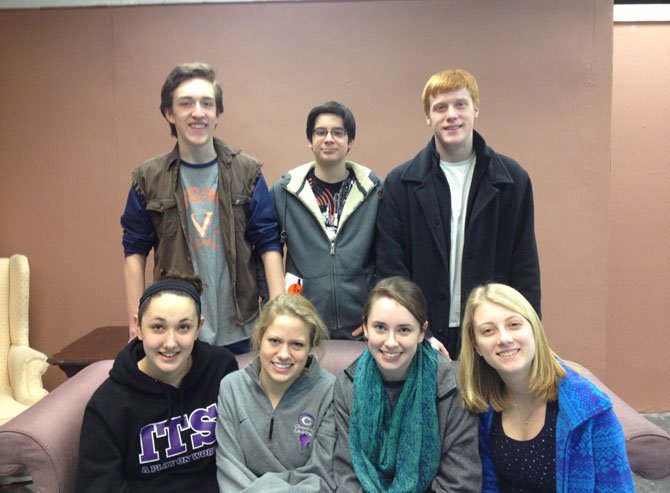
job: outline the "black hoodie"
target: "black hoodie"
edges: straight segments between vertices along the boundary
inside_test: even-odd
[[[134,339],[117,356],[108,378],[95,392],[86,407],[81,432],[76,487],[77,492],[184,492],[218,492],[215,461],[216,442],[215,438],[216,406],[220,380],[227,374],[238,369],[235,357],[227,349],[196,341],[192,353],[192,367],[183,379],[179,388],[172,387],[148,376],[137,368],[137,362],[145,356],[141,340]]]

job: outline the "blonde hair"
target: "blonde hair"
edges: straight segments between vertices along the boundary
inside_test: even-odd
[[[253,330],[251,335],[250,342],[252,349],[259,350],[263,336],[269,327],[274,321],[277,316],[282,314],[291,316],[301,320],[309,327],[309,350],[319,347],[323,341],[328,339],[328,329],[318,314],[313,304],[301,295],[284,293],[277,296],[265,305]]]
[[[536,346],[535,353],[530,369],[529,390],[533,397],[552,401],[557,398],[558,382],[567,375],[557,356],[550,347],[540,320],[531,304],[515,289],[505,285],[494,283],[477,287],[471,291],[466,305],[462,327],[462,346],[459,359],[459,383],[465,408],[475,412],[485,412],[490,404],[496,412],[508,409],[511,404],[504,382],[498,374],[475,350],[474,333],[474,312],[484,302],[494,303],[515,312],[527,320],[531,327]]]
[[[428,115],[430,111],[430,97],[443,93],[464,88],[467,89],[471,97],[475,108],[479,107],[480,102],[477,82],[473,75],[465,70],[461,69],[447,69],[432,75],[427,82],[423,90],[422,97],[425,115]]]

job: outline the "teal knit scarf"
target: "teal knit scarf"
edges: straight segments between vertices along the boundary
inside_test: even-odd
[[[437,353],[427,342],[419,346],[411,364],[393,413],[391,413],[389,398],[383,384],[381,375],[376,363],[367,348],[358,360],[354,380],[354,396],[350,418],[349,433],[350,451],[355,472],[364,492],[391,492],[395,493],[424,492],[435,477],[439,468],[441,448],[437,411]]]

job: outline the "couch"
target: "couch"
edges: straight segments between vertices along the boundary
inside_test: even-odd
[[[0,427],[0,475],[13,474],[25,468],[32,477],[37,493],[65,493],[73,490],[75,475],[80,428],[85,406],[92,393],[106,377],[112,364],[111,360],[94,363],[54,390],[44,399],[5,425]],[[615,411],[621,422],[627,440],[626,444],[631,466],[634,472],[650,479],[658,479],[670,474],[670,436],[660,428],[644,418],[618,397],[585,368],[572,364],[612,398]],[[354,341],[327,341],[320,361],[324,368],[334,373],[338,373],[357,357],[364,348],[365,343]],[[237,356],[240,367],[247,366],[254,354]]]

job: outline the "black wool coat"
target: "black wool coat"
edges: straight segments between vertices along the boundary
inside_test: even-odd
[[[410,278],[421,287],[428,303],[429,328],[434,336],[442,342],[449,324],[450,292],[449,272],[451,203],[448,183],[440,167],[440,160],[433,138],[413,159],[391,171],[387,177],[377,220],[376,266],[378,275],[383,278],[398,275]],[[476,155],[476,162],[468,198],[462,262],[461,297],[463,309],[471,289],[483,283],[494,282],[508,284],[522,293],[540,314],[541,291],[539,261],[534,228],[534,207],[531,181],[526,171],[515,161],[494,151],[478,133],[474,132],[473,142]]]

